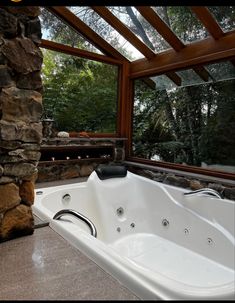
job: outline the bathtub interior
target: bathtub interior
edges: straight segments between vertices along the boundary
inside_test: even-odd
[[[51,219],[57,211],[66,208],[75,209],[89,218],[97,226],[98,240],[140,268],[148,269],[154,272],[161,272],[172,279],[189,285],[200,286],[218,286],[234,282],[234,201],[222,200],[212,197],[184,197],[182,193],[186,191],[171,186],[167,186],[136,175],[129,172],[126,177],[101,180],[100,180],[94,171],[86,182],[71,186],[66,186],[47,194],[41,201],[42,206],[49,211]],[[59,220],[64,223],[69,222],[74,223],[83,230],[89,233],[87,226],[75,218],[66,216]],[[61,198],[68,192],[71,196],[71,200],[66,202]]]

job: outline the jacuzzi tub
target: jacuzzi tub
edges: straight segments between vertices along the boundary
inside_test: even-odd
[[[33,207],[33,212],[40,218],[49,220],[51,228],[57,232],[69,242],[89,257],[101,267],[113,276],[142,299],[184,300],[235,299],[235,285],[234,252],[235,248],[234,229],[234,222],[235,202],[233,201],[206,196],[183,196],[185,190],[156,182],[129,172],[126,177],[100,180],[94,171],[86,182],[40,189],[36,190],[36,197]],[[73,209],[87,217],[93,222],[97,229],[97,238],[92,236],[89,229],[85,223],[74,217],[66,215],[58,220],[53,220],[53,216],[61,209]],[[62,199],[69,194],[71,199]]]

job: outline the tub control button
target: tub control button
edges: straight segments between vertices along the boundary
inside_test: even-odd
[[[116,211],[118,216],[122,216],[124,213],[124,209],[121,207],[119,207]]]
[[[43,193],[43,191],[36,191],[36,195],[42,195]]]
[[[213,240],[211,238],[207,238],[207,241],[208,245],[212,245],[213,244]]]
[[[64,196],[63,194],[62,201],[64,203],[69,203],[71,200],[71,196],[69,194],[65,194]]]
[[[163,219],[162,221],[162,225],[166,228],[169,227],[169,221],[167,219]]]

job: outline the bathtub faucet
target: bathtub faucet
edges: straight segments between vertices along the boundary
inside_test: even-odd
[[[208,188],[203,188],[193,191],[184,193],[185,196],[191,196],[198,195],[202,194],[209,195],[216,197],[220,199],[223,199],[221,195],[215,190]]]

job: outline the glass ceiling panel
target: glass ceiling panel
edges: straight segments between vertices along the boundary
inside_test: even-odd
[[[48,40],[78,48],[86,50],[100,54],[102,54],[103,53],[86,40],[74,30],[68,26],[55,16],[47,10],[45,8],[41,8],[41,14],[39,17],[41,23],[42,31],[42,38]]]
[[[183,43],[188,44],[192,42],[206,38],[208,35],[208,33],[203,25],[199,21],[188,7],[184,6],[159,6],[157,7],[152,7],[162,19],[171,29],[175,34]]]
[[[216,81],[220,80],[224,80],[228,79],[235,78],[235,66],[229,61],[224,61],[222,62],[216,63],[208,65],[207,64],[207,69],[208,71]]]
[[[76,7],[66,7],[77,16],[87,25],[94,31],[123,55],[127,58],[132,61],[137,59],[144,58],[144,55],[140,53],[137,49],[124,38],[110,25],[102,18],[95,12],[89,7],[81,6],[83,7],[74,6]]]
[[[209,81],[205,82],[197,75],[193,69],[189,69],[185,70],[177,71],[177,74],[181,77],[182,81],[180,88],[181,87],[190,86],[223,80],[234,79],[235,77],[235,68],[233,64],[229,61],[224,61],[222,62],[216,63],[204,66],[205,69],[209,72],[210,76]],[[163,75],[158,75],[160,76],[150,77],[151,81],[152,79],[156,84],[156,90],[162,90],[166,89],[168,91],[173,90],[171,89],[179,88],[179,86],[176,86],[175,83],[170,80],[167,76]]]
[[[235,6],[208,6],[208,8],[219,24],[224,32],[226,32],[235,29]]]
[[[164,50],[171,48],[171,47],[162,37],[145,19],[133,6],[111,6],[107,8],[125,25],[143,42],[151,49],[155,51],[157,53]]]

